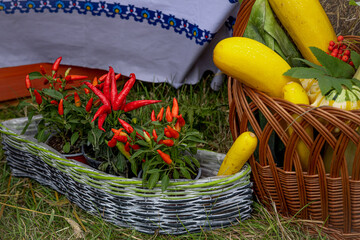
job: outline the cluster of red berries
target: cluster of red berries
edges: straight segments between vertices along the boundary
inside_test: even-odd
[[[345,62],[351,64],[349,65],[354,66],[354,64],[351,60],[351,56],[350,55],[351,53],[347,45],[343,42],[344,38],[343,36],[339,35],[337,38],[337,42],[331,41],[329,43],[328,50],[330,51],[328,54],[334,57],[336,57]]]

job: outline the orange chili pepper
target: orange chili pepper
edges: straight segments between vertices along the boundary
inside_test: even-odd
[[[164,112],[164,108],[162,107],[160,110],[160,111],[157,116],[157,119],[158,121],[162,121]]]
[[[176,98],[173,98],[173,101],[172,114],[173,117],[177,117],[179,112],[178,102]]]
[[[176,139],[179,138],[179,132],[178,132],[170,126],[168,125],[167,124],[167,129],[168,129],[172,137]]]
[[[163,144],[170,147],[174,145],[174,141],[171,139],[163,139],[165,140],[161,140],[160,139],[159,144]]]
[[[81,101],[79,96],[77,92],[74,92],[74,97],[75,105],[76,107],[80,107],[81,105]]]
[[[157,151],[158,153],[164,161],[166,163],[170,165],[172,162],[172,160],[169,155],[165,153],[158,149]]]
[[[171,111],[169,106],[167,106],[165,117],[166,117],[167,122],[172,122],[173,118]]]
[[[26,75],[25,81],[26,87],[27,89],[31,88],[31,81],[29,77],[29,75]]]
[[[58,112],[60,116],[61,114],[61,117],[64,113],[63,104],[63,99],[61,99],[58,106]]]
[[[93,87],[94,86],[98,85],[98,81],[97,77],[94,77],[93,81],[92,82]]]

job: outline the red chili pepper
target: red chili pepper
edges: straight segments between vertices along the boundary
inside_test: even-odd
[[[61,114],[61,117],[64,113],[63,103],[63,99],[61,99],[58,106],[58,112],[60,116]]]
[[[176,98],[173,98],[172,114],[173,117],[177,117],[179,112],[178,102]]]
[[[84,84],[90,88],[99,98],[102,103],[109,108],[111,108],[111,105],[109,101],[102,92],[95,87],[90,83],[88,82],[84,82]]]
[[[116,146],[117,140],[114,138],[113,138],[109,141],[108,142],[108,146],[112,148]]]
[[[179,138],[179,132],[178,132],[170,126],[168,125],[167,124],[167,129],[168,129],[173,139],[174,138],[176,139]]]
[[[131,148],[134,148],[132,149],[136,150],[140,149],[140,146],[136,144],[133,145],[129,144]]]
[[[116,82],[121,76],[121,73],[120,73],[116,75],[115,74],[115,78]]]
[[[117,135],[119,136],[113,136],[115,137],[117,141],[125,143],[126,141],[127,143],[128,138],[126,136],[122,135]]]
[[[56,59],[52,67],[52,71],[57,72],[58,69],[61,61],[62,59],[62,57],[60,57]]]
[[[101,83],[95,86],[97,89],[98,89],[102,90],[104,86],[104,83]]]
[[[128,142],[126,142],[125,147],[125,151],[129,152],[130,150],[130,143]]]
[[[152,110],[151,117],[151,121],[157,121],[156,118],[155,114],[155,110]]]
[[[66,100],[68,100],[66,99],[72,95],[73,94],[68,94],[63,98]]]
[[[119,118],[118,119],[120,123],[128,133],[132,133],[134,130],[132,126],[123,120]]]
[[[156,142],[157,142],[158,136],[155,129],[153,129],[152,132],[153,137]]]
[[[40,71],[42,75],[46,75],[46,72],[44,67],[42,66],[44,65],[40,65]]]
[[[43,84],[45,85],[49,83],[49,80],[48,79],[44,79]]]
[[[130,74],[130,79],[127,81],[122,90],[118,95],[116,99],[115,104],[113,107],[113,108],[115,111],[119,110],[124,100],[129,93],[134,84],[136,80],[135,74],[131,73],[133,74]]]
[[[96,118],[100,117],[101,115],[106,114],[111,112],[111,110],[108,106],[104,105],[100,107],[95,114],[92,120],[92,122],[96,120]]]
[[[74,97],[75,105],[76,107],[80,107],[81,105],[81,101],[79,96],[77,92],[74,92]]]
[[[161,140],[160,139],[159,144],[163,144],[170,147],[174,145],[174,141],[171,139],[163,139],[165,140]]]
[[[58,83],[62,83],[62,82],[59,77],[58,79],[57,77],[56,82]]]
[[[59,103],[55,100],[52,100],[50,103],[56,106],[58,106]]]
[[[35,98],[38,105],[40,105],[42,102],[42,97],[41,96],[35,88],[34,92]]]
[[[127,112],[137,109],[144,106],[156,103],[161,102],[161,100],[136,100],[138,101],[134,101],[129,103],[124,106],[124,111]]]
[[[177,122],[179,123],[180,127],[186,126],[185,125],[185,121],[183,117],[182,118],[182,114],[181,113],[178,117],[177,115]]]
[[[103,82],[107,76],[109,74],[107,73],[103,75],[98,79],[98,82]]]
[[[166,110],[166,114],[165,114],[167,122],[172,122],[173,118],[172,114],[171,113],[169,105]]]
[[[113,71],[112,67],[109,67],[109,71],[104,83],[103,94],[104,92],[105,97],[110,101],[111,97],[110,99],[110,91],[111,77],[112,73],[113,75]]]
[[[97,86],[98,84],[98,80],[96,76],[95,76],[92,82],[93,87],[94,86]]]
[[[102,130],[102,131],[106,132],[104,128],[103,129],[103,125],[106,119],[107,115],[107,113],[104,113],[100,115],[98,121],[98,129]]]
[[[93,102],[93,98],[90,98],[86,105],[86,108],[85,108],[87,112],[90,112],[92,107]]]
[[[167,128],[164,128],[164,135],[169,138],[173,137],[172,136],[171,134]]]
[[[25,82],[27,90],[28,89],[32,88],[31,87],[31,81],[28,74],[27,76],[26,74]]]
[[[65,79],[67,82],[79,80],[83,80],[88,78],[87,76],[77,75],[67,75]]]
[[[172,160],[169,155],[165,153],[158,149],[157,150],[158,153],[164,161],[166,163],[170,165],[172,162]]]
[[[157,120],[160,121],[162,121],[164,112],[164,108],[163,106],[160,110],[160,111],[157,116]]]
[[[111,84],[110,93],[110,97],[111,105],[114,106],[116,101],[117,93],[117,88],[116,84],[115,75],[113,68],[110,67],[110,86]],[[105,89],[104,90],[105,92]]]
[[[84,90],[85,94],[89,94],[90,92],[91,91],[87,88],[84,88]]]

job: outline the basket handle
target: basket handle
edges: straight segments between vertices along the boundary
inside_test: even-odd
[[[235,37],[239,37],[243,36],[244,33],[248,22],[249,20],[252,8],[256,0],[243,0],[243,2],[241,3],[239,11],[238,11],[235,23],[233,27],[233,36]]]

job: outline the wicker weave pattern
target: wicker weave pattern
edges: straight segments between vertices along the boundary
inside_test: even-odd
[[[250,159],[255,191],[260,201],[271,209],[271,202],[275,203],[277,211],[285,215],[296,216],[304,219],[319,220],[318,225],[326,224],[323,230],[335,239],[349,239],[360,238],[360,143],[360,136],[357,131],[360,126],[360,110],[347,111],[331,107],[322,107],[316,108],[306,105],[296,105],[281,99],[272,98],[246,86],[234,79],[229,78],[228,85],[230,116],[230,127],[234,139],[251,127],[259,139],[259,147],[258,160],[253,155]],[[244,0],[238,14],[238,18],[235,24],[234,36],[242,36],[255,0]],[[274,132],[286,147],[283,157],[283,166],[278,166],[276,159],[268,146],[270,137]],[[296,143],[301,139],[310,151],[310,165],[307,173],[302,170],[296,147]],[[354,158],[353,171],[350,175],[344,155],[348,142],[353,142],[357,147]],[[326,173],[322,157],[322,150],[326,144],[334,150],[330,173]],[[260,111],[268,123],[262,128],[257,117]],[[307,134],[306,129],[310,125],[314,130],[314,140]],[[349,40],[355,40],[360,43],[360,36],[344,36]],[[352,44],[350,48],[360,53],[360,44]],[[299,123],[292,116],[293,114],[300,115],[303,120]],[[291,125],[295,132],[289,137],[287,129]]]
[[[84,164],[65,159],[33,141],[28,140],[3,125],[22,128],[27,118],[8,121],[0,126],[6,158],[14,176],[21,177],[28,177],[63,194],[72,202],[91,214],[100,215],[106,220],[122,227],[130,227],[139,231],[152,234],[156,231],[165,234],[180,234],[227,226],[250,217],[252,210],[252,184],[250,180],[250,167],[247,163],[240,172],[228,177],[213,177],[215,172],[219,169],[222,159],[211,160],[204,158],[199,161],[202,167],[204,177],[198,180],[189,181],[179,180],[171,180],[168,190],[162,193],[160,185],[151,190],[142,187],[141,179],[128,179],[111,175],[95,170]],[[35,126],[30,126],[30,132],[34,132]],[[212,152],[204,152],[205,156]]]

